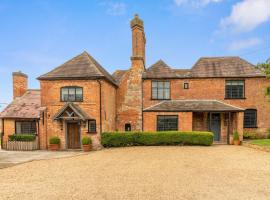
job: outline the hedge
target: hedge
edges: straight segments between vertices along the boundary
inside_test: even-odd
[[[201,145],[208,146],[212,145],[213,141],[213,133],[209,132],[199,132],[197,131],[189,132],[167,131],[165,132],[106,132],[102,133],[101,138],[101,142],[104,147],[113,147],[136,146],[148,146],[169,145]]]
[[[16,134],[12,135],[7,136],[9,137],[9,141],[33,141],[37,138],[36,137],[35,135],[19,134]]]

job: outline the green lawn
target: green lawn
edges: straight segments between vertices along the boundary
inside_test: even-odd
[[[270,148],[270,139],[261,139],[257,140],[253,140],[249,143],[256,145],[265,146],[269,146]]]

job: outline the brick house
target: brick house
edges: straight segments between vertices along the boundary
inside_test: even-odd
[[[215,141],[228,143],[233,132],[237,130],[242,138],[244,131],[251,131],[263,135],[270,126],[269,114],[270,110],[270,104],[263,90],[270,85],[270,80],[251,64],[238,57],[204,57],[199,59],[191,69],[174,69],[160,60],[147,69],[145,65],[145,46],[146,42],[143,21],[136,15],[131,22],[132,38],[132,46],[131,67],[127,70],[118,70],[111,75],[92,57],[88,53],[84,52],[49,72],[39,77],[40,85],[40,90],[31,90],[27,88],[27,76],[21,72],[13,72],[13,91],[14,101],[1,113],[2,125],[2,139],[4,148],[10,134],[36,134],[39,142],[40,149],[47,149],[49,138],[53,136],[60,136],[62,149],[76,149],[81,148],[81,137],[86,136],[92,137],[95,149],[100,146],[100,133],[106,131],[163,131],[167,130],[196,131],[213,131]]]

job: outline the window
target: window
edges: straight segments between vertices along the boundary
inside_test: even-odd
[[[184,89],[189,89],[189,83],[184,83]]]
[[[178,129],[178,117],[177,115],[173,116],[163,115],[165,116],[157,116],[157,131],[177,131]]]
[[[225,92],[225,98],[234,99],[244,98],[244,87],[245,85],[243,80],[228,80],[230,81],[226,81]]]
[[[61,88],[61,101],[65,101],[74,102],[83,101],[83,89],[80,87],[65,87]]]
[[[125,126],[125,131],[131,131],[131,124],[130,123],[126,123]]]
[[[253,109],[247,109],[246,111],[245,109],[244,116],[244,128],[256,128],[257,126],[257,110]]]
[[[36,122],[34,121],[16,121],[15,124],[15,133],[18,134],[35,134],[37,133],[36,126]]]
[[[170,99],[170,82],[168,81],[152,81],[152,99],[159,99],[161,100],[166,99]]]
[[[91,133],[96,133],[96,120],[89,120],[88,123],[88,132]]]

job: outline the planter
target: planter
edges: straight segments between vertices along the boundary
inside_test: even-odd
[[[240,145],[241,143],[241,141],[239,140],[234,140],[234,145]]]
[[[91,145],[89,144],[87,145],[82,145],[83,147],[83,151],[86,152],[90,151],[91,149]]]
[[[58,144],[50,144],[49,147],[51,151],[58,151],[60,149],[60,145]]]

